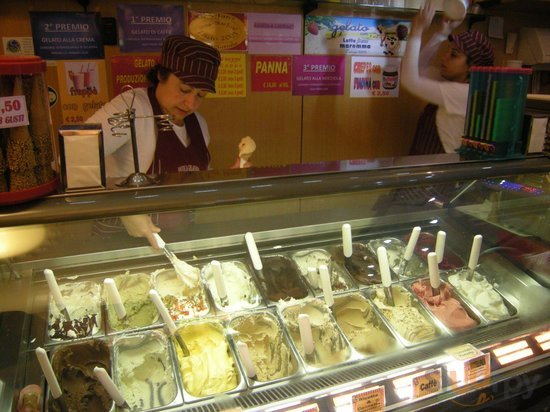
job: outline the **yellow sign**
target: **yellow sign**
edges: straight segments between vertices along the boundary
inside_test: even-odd
[[[423,374],[419,376],[414,377],[412,382],[413,388],[413,398],[415,399],[440,392],[442,388],[442,380],[441,369],[436,369]]]
[[[233,97],[246,97],[246,91],[247,87],[246,82],[246,63],[245,54],[227,53],[223,53],[220,66],[218,72],[218,76],[215,84],[216,92],[208,95],[208,98]]]
[[[189,36],[196,39],[211,45],[219,50],[246,50],[246,37],[247,33],[246,26],[246,19],[244,14],[212,13],[206,13],[190,12],[189,17]]]
[[[332,399],[336,412],[352,411],[355,412],[374,412],[383,411],[385,403],[385,393],[384,386],[371,386],[371,387],[352,392],[348,392],[337,395],[335,395]]]
[[[104,60],[89,60],[75,61],[72,60],[68,61],[58,61],[57,66],[62,116],[62,123],[67,124],[83,123],[86,120],[108,101],[108,96],[106,72]]]

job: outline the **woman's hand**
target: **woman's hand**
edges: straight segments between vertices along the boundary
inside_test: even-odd
[[[135,237],[145,237],[153,248],[158,249],[160,248],[154,238],[153,233],[158,233],[162,230],[153,224],[149,215],[133,215],[131,216],[125,216],[120,218],[129,235]]]
[[[464,19],[456,20],[452,20],[447,17],[448,16],[443,16],[441,20],[440,28],[439,29],[439,33],[440,33],[446,37],[452,33],[456,28],[462,24],[463,20]]]
[[[422,34],[431,24],[435,14],[435,6],[431,0],[427,0],[423,8],[420,8],[419,11],[413,20],[411,32],[411,35],[418,34]]]

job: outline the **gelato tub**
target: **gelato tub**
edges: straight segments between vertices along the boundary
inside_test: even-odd
[[[239,389],[239,385],[242,381],[232,350],[221,323],[217,321],[202,321],[188,322],[177,330],[189,350],[189,356],[185,356],[176,340],[172,339],[176,352],[184,389],[184,401],[191,401],[206,397]]]
[[[119,337],[115,340],[113,352],[114,374],[114,381],[129,406],[134,410],[145,410],[177,405],[182,403],[182,397],[178,390],[167,337],[160,332],[153,331],[142,333]]]
[[[372,285],[381,283],[381,277],[379,269],[377,257],[370,250],[367,246],[361,243],[352,243],[352,256],[347,259],[344,255],[342,246],[336,247],[333,253],[333,255],[337,263],[345,267],[354,280],[361,285]]]
[[[391,287],[394,304],[393,306],[387,303],[383,287],[377,287],[369,292],[369,296],[380,312],[386,319],[404,343],[408,346],[431,340],[441,335],[441,333],[431,321],[429,316],[421,304],[414,299],[411,293],[402,286],[394,283]]]
[[[429,279],[422,279],[414,282],[410,286],[412,291],[433,314],[437,319],[453,332],[458,332],[473,328],[480,323],[480,319],[457,297],[452,288],[448,283],[442,281],[440,285],[438,294],[434,294],[433,288],[431,287]]]
[[[326,305],[319,299],[309,299],[300,303],[288,304],[281,305],[280,309],[282,318],[292,340],[300,355],[308,367],[321,368],[336,365],[344,362],[350,359],[352,352]],[[299,326],[298,318],[300,314],[305,314],[309,316],[314,346],[314,353],[310,356],[306,356],[301,340]]]
[[[316,295],[322,294],[322,290],[319,272],[320,265],[326,265],[329,271],[332,290],[337,293],[348,290],[354,286],[344,269],[336,263],[329,252],[323,249],[308,249],[295,252],[292,254],[292,258],[297,264],[301,274],[306,280]],[[317,269],[315,273],[309,273],[309,268]]]
[[[114,307],[109,301],[109,297],[106,295],[107,318],[110,329],[114,331],[120,331],[148,327],[152,326],[158,319],[158,311],[149,297],[149,291],[152,287],[150,275],[145,273],[136,273],[132,274],[128,272],[127,273],[115,276],[113,279],[119,292],[127,317],[119,320]]]
[[[272,312],[261,311],[235,317],[228,325],[235,342],[241,341],[247,345],[256,375],[256,379],[249,379],[249,385],[254,387],[258,383],[264,383],[283,379],[296,374],[300,368],[286,336],[276,316]],[[244,364],[238,351],[237,351],[239,357]]]
[[[103,335],[103,323],[101,299],[101,289],[100,284],[92,281],[74,281],[76,282],[64,283],[59,286],[62,298],[71,319],[66,319],[56,306],[54,299],[50,296],[48,323],[48,338],[53,341],[62,341]]]
[[[103,386],[97,379],[93,371],[94,367],[101,367],[111,374],[111,355],[109,346],[104,340],[95,339],[57,346],[52,352],[51,361],[52,367],[63,393],[63,397],[66,405],[70,411],[108,411],[112,410],[114,403]],[[50,396],[48,400],[48,411],[61,411],[58,403]]]
[[[333,309],[334,316],[337,322],[344,334],[355,350],[364,356],[368,356],[396,349],[400,347],[395,338],[373,308],[370,302],[363,296],[359,293],[353,293],[336,297]]]
[[[271,302],[275,303],[281,300],[286,301],[293,299],[301,299],[309,296],[309,290],[301,275],[296,263],[288,257],[283,255],[274,255],[270,256],[262,257],[263,270],[256,272],[259,287],[262,294]]]
[[[177,321],[189,318],[206,316],[210,311],[210,308],[204,287],[201,282],[198,282],[195,287],[191,288],[187,287],[185,283],[181,281],[173,268],[161,269],[152,273],[154,287],[160,296],[170,315],[173,320]]]
[[[254,281],[247,266],[243,263],[239,261],[226,261],[221,263],[221,269],[227,300],[227,304],[223,305],[217,290],[215,278],[212,268],[212,264],[207,264],[202,268],[201,273],[216,307],[218,309],[225,312],[233,312],[241,310],[257,308],[261,303],[261,298]]]
[[[428,266],[426,261],[413,253],[411,258],[405,266],[403,263],[404,259],[403,258],[407,245],[402,240],[395,238],[390,237],[386,238],[374,239],[368,242],[368,246],[374,254],[380,246],[384,246],[387,252],[390,268],[395,275],[399,278],[416,278],[426,276],[428,275]]]
[[[459,270],[450,272],[447,275],[448,281],[461,296],[478,310],[486,321],[491,322],[507,319],[518,313],[514,306],[503,297],[498,291],[493,284],[490,283],[485,276],[476,271],[471,278],[467,267]]]

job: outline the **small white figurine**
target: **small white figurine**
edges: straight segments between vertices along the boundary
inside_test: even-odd
[[[238,157],[235,162],[230,168],[247,168],[252,166],[250,159],[252,155],[256,149],[256,144],[254,140],[249,136],[245,136],[247,137],[242,138],[238,146],[239,152]]]

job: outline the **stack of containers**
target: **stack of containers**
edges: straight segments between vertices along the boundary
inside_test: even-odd
[[[523,156],[525,150],[525,145],[522,126],[524,110],[529,81],[533,69],[525,68],[499,67],[476,67],[471,68],[470,84],[464,134],[459,152],[466,159],[503,158]]]
[[[45,79],[46,62],[37,56],[0,56],[0,205],[17,203],[45,195],[55,190],[57,185],[55,160],[56,156],[52,139],[51,120],[47,87]]]

